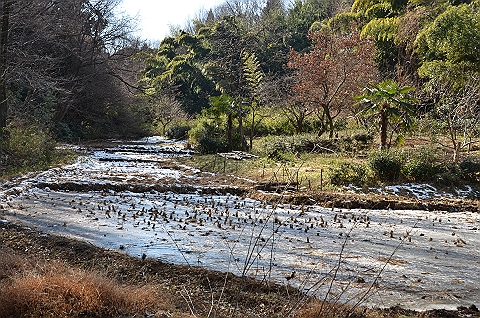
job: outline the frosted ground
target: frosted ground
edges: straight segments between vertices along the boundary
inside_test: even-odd
[[[454,309],[459,306],[480,305],[480,214],[469,212],[366,210],[329,209],[318,206],[298,206],[287,204],[270,204],[234,195],[235,188],[206,188],[204,180],[213,176],[192,168],[176,164],[175,157],[189,155],[182,144],[169,143],[159,138],[150,138],[136,142],[114,144],[107,148],[78,148],[85,153],[74,164],[27,176],[0,188],[0,216],[9,221],[19,222],[52,234],[59,234],[86,241],[99,246],[137,256],[155,258],[163,261],[199,266],[294,286],[323,298],[328,290],[328,300],[353,303],[363,302],[371,306],[386,307],[395,305],[420,310],[436,308]]]

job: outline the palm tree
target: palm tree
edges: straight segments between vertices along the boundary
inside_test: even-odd
[[[365,104],[366,106],[359,114],[363,116],[380,116],[379,126],[380,124],[381,149],[387,148],[387,131],[389,123],[399,123],[402,128],[409,131],[413,126],[413,118],[415,115],[414,103],[418,100],[408,95],[415,87],[400,87],[398,83],[390,78],[378,84],[369,84],[370,87],[364,87],[364,94],[355,97],[357,104]]]

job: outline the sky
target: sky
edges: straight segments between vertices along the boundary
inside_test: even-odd
[[[222,0],[123,0],[120,10],[133,17],[138,16],[138,25],[140,29],[139,36],[144,39],[154,42],[158,42],[168,35],[170,29],[168,25],[178,25],[183,26],[187,20],[194,17],[199,10],[203,9],[207,10],[225,1]]]

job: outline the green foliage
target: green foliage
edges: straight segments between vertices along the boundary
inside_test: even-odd
[[[183,140],[188,138],[188,133],[191,128],[190,126],[184,125],[175,125],[168,128],[165,133],[165,136],[170,139],[179,140]]]
[[[230,112],[232,112],[232,103],[234,102],[234,98],[225,94],[223,94],[219,96],[214,96],[210,97],[211,107],[205,111],[205,114],[213,115],[217,117],[219,117],[226,114]]]
[[[159,48],[156,54],[150,53],[137,54],[137,58],[143,61],[145,65],[140,83],[144,85],[146,90],[146,94],[151,95],[160,94],[163,90],[168,90],[175,94],[180,102],[181,101],[183,109],[190,114],[196,113],[207,107],[209,102],[208,97],[209,94],[213,95],[216,93],[213,82],[207,78],[199,61],[208,53],[208,49],[204,46],[200,38],[187,32],[182,31],[175,36],[165,38],[161,43]]]
[[[195,145],[195,149],[202,154],[214,153],[227,151],[228,142],[225,136],[225,130],[223,126],[218,124],[218,120],[214,121],[205,116],[200,116],[196,121],[195,125],[189,130],[188,135],[190,142]]]
[[[229,142],[231,142],[232,150],[237,150],[242,148],[241,139],[236,132],[236,127],[233,127],[231,132],[232,136],[231,140],[228,140],[228,118],[233,116],[232,104],[235,100],[228,95],[222,94],[222,95],[210,98],[211,102],[211,107],[203,110],[201,114],[197,116],[195,123],[189,133],[189,140],[195,145],[197,150],[201,153],[209,153],[224,152],[228,150]],[[224,148],[226,144],[228,148]]]
[[[243,70],[245,78],[251,90],[254,92],[259,89],[261,83],[263,78],[263,72],[261,71],[260,64],[255,54],[255,53],[248,54],[246,51],[241,59],[243,59]]]
[[[352,184],[357,186],[361,186],[369,182],[370,176],[370,172],[367,166],[363,164],[344,162],[343,161],[340,165],[332,169],[330,176],[331,182],[334,185],[344,185],[346,186]]]
[[[363,16],[362,14],[353,12],[343,12],[338,14],[337,14],[328,20],[327,25],[328,28],[334,31],[347,32],[351,31],[351,24],[354,23],[358,23],[362,20]]]
[[[448,6],[446,10],[440,14],[418,34],[415,41],[416,51],[422,59],[422,63],[418,70],[420,76],[429,80],[424,87],[430,94],[438,94],[442,97],[456,96],[459,91],[463,91],[466,87],[471,86],[472,78],[478,80],[480,72],[480,57],[478,53],[480,40],[480,12],[478,4],[473,3],[454,6]]]
[[[283,154],[288,152],[292,154],[305,152],[313,149],[313,145],[321,139],[317,136],[312,134],[304,134],[300,135],[295,135],[287,136],[283,135],[275,136],[270,135],[263,138],[259,141],[259,149],[261,149],[262,154],[270,158],[280,158]]]
[[[379,123],[381,134],[381,147],[384,148],[387,146],[387,131],[389,123],[395,123],[404,131],[410,131],[414,126],[414,117],[416,114],[413,104],[418,101],[410,96],[410,92],[415,89],[412,87],[401,87],[395,80],[387,79],[378,84],[370,84],[370,87],[365,87],[365,93],[354,98],[359,102],[356,104],[362,104],[367,106],[359,113],[363,116],[375,116],[380,117]]]
[[[214,154],[228,151],[228,142],[226,139],[207,135],[202,135],[199,139],[195,147],[195,150],[201,154]]]
[[[396,181],[400,176],[403,164],[405,159],[403,153],[395,152],[391,150],[384,151],[376,151],[372,153],[369,157],[369,163],[370,167],[374,173],[377,178],[382,181]]]
[[[287,152],[295,152],[303,150],[302,138],[297,136],[274,136],[270,135],[263,138],[259,141],[259,147],[261,154],[266,156],[270,158],[278,158],[282,153]]]
[[[476,181],[475,182],[479,180],[480,172],[480,163],[470,160],[465,160],[459,164],[459,167],[462,175],[465,180],[474,181]]]
[[[440,173],[445,172],[445,167],[438,163],[438,159],[436,154],[432,149],[424,147],[412,153],[408,158],[402,168],[402,173],[408,180],[417,181],[432,181],[436,180],[436,176]]]
[[[478,53],[480,40],[480,11],[476,6],[463,4],[458,6],[450,6],[446,11],[441,14],[418,35],[417,44],[427,45],[428,51],[424,51],[424,56],[429,60],[441,60],[450,61],[455,63],[464,61],[480,65],[480,57]]]
[[[3,150],[6,155],[3,159],[3,165],[13,171],[22,170],[32,170],[43,169],[53,162],[55,155],[55,149],[56,145],[49,133],[36,126],[17,126],[11,125],[6,128],[4,133],[6,137],[3,146]]]
[[[274,136],[283,135],[294,135],[295,130],[288,118],[281,113],[276,113],[272,110],[272,115],[265,118],[256,128],[256,136],[276,135]]]
[[[461,186],[464,181],[463,178],[462,174],[458,167],[459,166],[453,166],[449,167],[435,176],[435,180],[434,181],[436,184],[448,187],[454,187]]]
[[[357,133],[359,134],[355,134],[351,137],[358,143],[364,145],[368,145],[372,143],[373,141],[373,135],[368,133]]]
[[[296,154],[307,153],[316,153],[337,154],[347,152],[356,151],[362,149],[368,148],[372,139],[370,135],[361,134],[350,137],[327,139],[321,137],[316,134],[302,134],[298,135],[281,135],[275,136],[271,135],[261,138],[258,143],[261,154],[270,158],[278,158],[282,156],[286,153]]]
[[[199,115],[194,122],[193,127],[189,131],[188,136],[189,134],[189,140],[194,143],[198,142],[202,136],[208,135],[211,136],[222,136],[225,132],[225,128],[223,123],[218,119],[213,120],[206,116],[203,112],[202,115]]]
[[[59,122],[55,128],[56,140],[64,142],[68,142],[70,143],[78,141],[78,139],[84,139],[88,134],[86,127],[78,123],[73,123]]]
[[[394,39],[398,32],[398,27],[401,20],[397,17],[393,17],[395,18],[390,18],[374,19],[367,23],[362,29],[361,33],[362,37],[371,36],[378,41],[390,41]]]
[[[307,35],[313,23],[324,20],[331,17],[331,13],[329,11],[329,7],[333,7],[333,1],[329,0],[295,0],[292,4],[291,8],[288,12],[286,23],[288,34],[284,40],[287,46],[292,48],[298,52],[304,52],[310,45]]]

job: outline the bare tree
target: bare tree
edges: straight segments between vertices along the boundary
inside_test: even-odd
[[[7,51],[8,39],[10,24],[10,13],[13,0],[1,0],[0,33],[0,131],[0,147],[3,140],[3,134],[1,131],[6,127],[7,117],[7,97],[6,84],[7,60]],[[0,155],[1,153],[1,147],[0,149]]]
[[[447,137],[448,143],[443,142],[442,139],[435,135],[435,141],[446,148],[451,149],[453,156],[453,160],[457,161],[462,150],[466,149],[470,150],[472,145],[479,142],[478,138],[480,134],[479,126],[480,122],[480,87],[478,84],[480,80],[478,73],[470,74],[470,79],[462,89],[452,90],[451,83],[446,83],[437,87],[436,95],[439,96],[435,111],[436,119],[440,124],[440,130],[438,132]]]
[[[118,98],[122,94],[131,93],[122,88],[120,84],[129,86],[133,91],[135,84],[134,70],[129,58],[140,49],[140,44],[130,36],[132,19],[114,16],[114,10],[121,0],[72,0],[56,1],[34,0],[1,0],[0,35],[0,127],[5,127],[10,119],[19,119],[32,121],[50,128],[67,119],[68,121],[87,122],[119,112],[113,111],[111,107],[120,107],[122,102]],[[129,47],[133,50],[124,50]]]
[[[311,33],[309,36],[315,46],[310,52],[301,54],[292,50],[288,66],[295,71],[296,79],[292,86],[292,92],[295,97],[295,102],[303,105],[303,111],[298,114],[306,114],[317,113],[322,120],[323,127],[319,132],[319,136],[325,131],[329,131],[329,137],[332,138],[334,133],[334,119],[339,115],[349,109],[353,103],[353,97],[360,92],[360,87],[377,78],[377,69],[374,61],[375,51],[373,41],[369,39],[362,39],[353,26],[351,32],[347,34],[335,34],[325,30]]]
[[[185,120],[189,118],[188,114],[183,110],[182,103],[176,99],[174,95],[168,91],[163,91],[152,96],[145,96],[147,108],[151,115],[153,120],[161,125],[162,129],[161,134],[165,135],[167,126],[173,122],[177,120]]]

